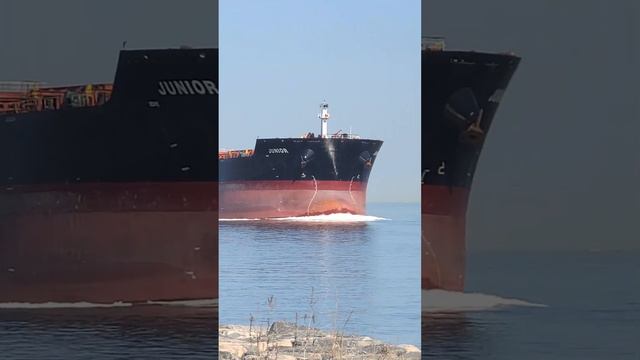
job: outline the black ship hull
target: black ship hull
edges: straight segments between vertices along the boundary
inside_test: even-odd
[[[251,156],[231,158],[220,161],[220,218],[266,218],[314,215],[340,212],[363,214],[365,210],[367,181],[382,142],[377,140],[326,138],[285,138],[281,139],[259,139]]]
[[[422,55],[422,289],[438,288],[459,291],[464,288],[466,209],[476,167],[483,145],[500,102],[520,59],[512,55],[465,52],[423,50]]]
[[[142,302],[156,300],[180,300],[217,298],[217,171],[218,67],[218,49],[174,49],[121,51],[111,97],[104,105],[0,115],[0,264],[9,271],[0,272],[0,302]]]

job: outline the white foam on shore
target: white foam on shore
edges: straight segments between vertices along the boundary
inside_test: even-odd
[[[524,300],[509,298],[504,298],[499,296],[479,293],[465,293],[440,290],[422,290],[422,311],[434,313],[441,312],[476,311],[492,310],[510,307],[547,307],[547,305],[529,302]]]
[[[305,222],[317,222],[340,223],[355,223],[366,222],[385,221],[390,219],[369,215],[359,215],[347,213],[334,213],[330,214],[308,216],[293,217],[277,218],[270,219],[277,221]]]
[[[160,305],[165,306],[201,307],[218,307],[218,299],[204,299],[202,300],[165,301],[149,301],[142,303],[115,302],[110,304],[104,303],[79,302],[69,303],[52,302],[38,303],[26,303],[22,302],[8,303],[0,303],[0,309],[66,309],[103,308],[118,308],[138,306]]]
[[[116,302],[110,304],[100,303],[81,302],[67,303],[54,302],[38,303],[32,303],[16,302],[14,303],[0,303],[0,309],[47,309],[86,308],[108,308],[129,307],[134,305],[132,303]]]

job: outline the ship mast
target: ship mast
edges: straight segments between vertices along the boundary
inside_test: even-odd
[[[328,104],[324,101],[320,104],[320,108],[321,112],[318,116],[321,120],[321,137],[324,138],[328,138],[328,121],[330,117],[330,115],[328,111]]]

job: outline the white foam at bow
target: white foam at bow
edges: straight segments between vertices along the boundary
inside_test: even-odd
[[[256,218],[232,218],[230,219],[219,219],[220,222],[228,222],[245,221],[258,221],[262,219]]]
[[[473,311],[492,310],[498,308],[521,306],[519,307],[547,307],[547,305],[534,303],[522,300],[510,298],[505,298],[498,296],[479,293],[468,293],[454,292],[442,290],[422,290],[422,312]]]
[[[365,222],[373,222],[378,221],[391,220],[385,218],[368,215],[359,215],[347,213],[335,213],[331,214],[308,216],[276,218],[270,220],[282,221],[303,222],[333,222],[342,223]]]

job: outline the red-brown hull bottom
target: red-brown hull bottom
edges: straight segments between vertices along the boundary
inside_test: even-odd
[[[304,181],[242,181],[220,182],[220,219],[267,218],[274,218],[304,216],[335,213],[365,214],[366,185],[360,182],[338,181],[320,181],[306,180]]]
[[[465,239],[465,215],[469,193],[467,189],[428,185],[422,185],[422,289],[442,289],[452,291],[462,291],[464,287],[465,263],[466,250]]]
[[[160,184],[98,185],[43,191],[26,191],[18,189],[0,194],[0,198],[12,206],[3,206],[0,215],[0,302],[40,303],[45,302],[73,303],[78,302],[100,303],[214,299],[218,297],[216,183]]]

